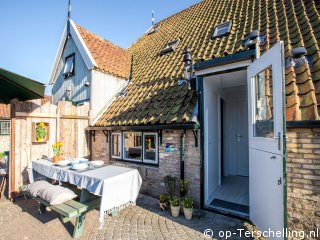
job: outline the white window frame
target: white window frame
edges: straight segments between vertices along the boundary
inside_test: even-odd
[[[142,142],[141,148],[141,157],[140,161],[139,159],[126,158],[125,155],[125,134],[128,133],[140,133],[142,137],[142,141],[143,141],[143,132],[135,131],[125,131],[124,133],[123,131],[122,138],[122,152],[123,160],[135,162],[143,163],[143,144]]]
[[[74,75],[75,69],[74,71],[75,65],[75,54],[72,54],[68,56],[65,59],[65,63],[64,67],[63,74],[65,77],[66,78],[67,78]],[[66,72],[67,68],[68,65],[67,65],[69,61],[71,61],[71,65],[72,64],[69,72]]]
[[[0,135],[10,135],[10,121],[8,121],[4,120],[6,121],[0,121]],[[8,124],[9,125],[8,129],[8,133],[6,132],[7,133],[3,133],[3,127],[4,129],[3,124]]]
[[[111,157],[117,159],[121,159],[122,157],[122,141],[123,141],[122,137],[122,133],[120,132],[114,132],[112,133],[111,134]],[[120,156],[115,155],[114,156],[112,152],[113,146],[113,135],[117,135],[119,136],[120,152]]]
[[[158,154],[158,133],[156,132],[144,132],[143,135],[143,163],[145,163],[156,164],[154,165],[158,164],[159,160],[157,159],[159,159]],[[146,151],[145,144],[145,136],[147,135],[151,135],[155,136],[156,141],[155,142],[155,160],[147,159],[146,160],[145,151]]]
[[[229,33],[230,33],[231,28],[232,24],[232,21],[228,21],[224,22],[216,26],[213,33],[212,38],[215,38],[223,36]],[[219,30],[219,26],[220,27],[224,25],[227,24],[228,24],[228,29],[226,33],[217,35]]]

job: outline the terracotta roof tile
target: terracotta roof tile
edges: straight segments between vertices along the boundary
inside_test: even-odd
[[[126,79],[130,78],[129,77],[130,71],[131,57],[129,52],[104,39],[93,33],[78,25],[77,24],[77,28],[87,47],[92,55],[92,56],[97,64],[97,69],[118,77]]]
[[[0,104],[0,119],[3,118],[10,118],[10,106],[9,104],[5,105],[7,104]]]
[[[125,95],[118,98],[114,102],[98,121],[96,126],[136,124],[148,124],[182,122],[190,122],[196,101],[196,93],[188,88],[186,84],[179,86],[178,81],[181,77],[183,72],[183,49],[188,46],[192,51],[194,58],[200,60],[207,60],[238,52],[243,50],[243,41],[251,31],[257,29],[261,35],[265,33],[265,42],[260,45],[261,54],[269,49],[279,40],[283,40],[285,44],[285,58],[290,57],[292,48],[304,46],[307,51],[307,55],[311,57],[311,63],[295,67],[286,68],[286,86],[287,120],[319,120],[320,103],[319,99],[320,93],[319,85],[320,79],[320,8],[319,1],[298,1],[292,0],[284,1],[272,0],[268,1],[256,0],[231,1],[205,0],[197,4],[163,20],[158,23],[157,31],[151,34],[145,34],[141,37],[128,49],[132,56],[132,84]],[[212,40],[211,36],[215,26],[228,20],[232,20],[232,27],[229,35]],[[180,38],[180,43],[173,52],[160,56],[159,52],[165,47],[168,42],[176,38]]]

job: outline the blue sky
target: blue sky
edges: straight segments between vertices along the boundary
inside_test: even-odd
[[[0,18],[0,27],[1,31],[0,44],[0,67],[4,68],[33,79],[47,84],[63,30],[67,17],[67,10],[68,0],[0,0],[0,7],[1,11]],[[155,22],[159,21],[200,1],[200,0],[121,0],[114,1],[105,0],[71,0],[72,9],[71,14],[71,18],[78,24],[101,36],[122,47],[126,48],[149,28],[151,24],[151,11],[155,10]]]

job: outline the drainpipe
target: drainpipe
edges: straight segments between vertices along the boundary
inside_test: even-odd
[[[181,134],[180,141],[181,148],[180,151],[180,179],[183,180],[184,180],[184,166],[185,150],[185,141],[186,129],[183,130],[185,131]]]

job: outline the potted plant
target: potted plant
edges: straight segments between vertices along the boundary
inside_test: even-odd
[[[185,197],[184,200],[183,205],[183,209],[185,210],[183,210],[185,218],[185,219],[190,220],[192,219],[193,209],[193,201],[191,197]]]
[[[167,204],[169,200],[169,196],[167,194],[163,193],[161,193],[160,196],[160,209],[163,211],[167,209]]]
[[[56,142],[52,145],[53,149],[53,155],[54,153],[53,162],[55,163],[61,160],[62,158],[62,151],[61,147],[63,146],[63,142]]]
[[[170,175],[168,175],[164,177],[164,180],[165,186],[167,190],[168,196],[169,194],[169,199],[172,200],[174,195],[176,191],[177,185],[177,177],[174,177]]]
[[[187,195],[188,191],[188,180],[185,180],[181,179],[180,182],[180,197],[183,198]]]
[[[173,217],[177,217],[179,216],[180,208],[180,199],[177,197],[173,197],[171,201],[170,200],[171,213]]]

